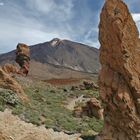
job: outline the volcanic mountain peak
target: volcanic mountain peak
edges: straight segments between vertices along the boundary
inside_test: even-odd
[[[58,38],[55,38],[50,41],[50,45],[53,47],[58,47],[59,44],[62,43],[62,40]]]
[[[50,41],[30,46],[31,60],[38,63],[45,65],[44,68],[46,70],[42,70],[47,72],[49,65],[51,65],[52,69],[50,68],[51,69],[50,72],[51,74],[54,70],[54,67],[58,67],[59,65],[59,69],[63,69],[65,68],[71,70],[82,72],[91,73],[97,73],[99,68],[98,49],[79,43],[68,40],[62,40],[58,38],[55,38]],[[15,61],[15,51],[11,51],[11,52],[4,54],[0,55],[0,64],[10,63]],[[41,70],[43,69],[41,66],[40,68],[36,68]],[[37,67],[33,68],[34,69]]]

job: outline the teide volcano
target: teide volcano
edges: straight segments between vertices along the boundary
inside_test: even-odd
[[[36,76],[36,77],[40,76],[43,78],[47,77],[48,78],[67,78],[71,76],[69,75],[76,77],[81,77],[81,73],[82,75],[86,75],[89,73],[97,73],[99,68],[98,49],[79,43],[74,42],[67,40],[61,40],[57,38],[56,38],[48,42],[42,43],[35,45],[30,46],[31,52],[31,69],[30,74]],[[11,52],[3,54],[0,55],[0,64],[10,63],[12,62],[13,64],[15,57],[15,51],[11,51]]]

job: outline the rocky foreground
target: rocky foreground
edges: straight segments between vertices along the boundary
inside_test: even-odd
[[[5,110],[5,112],[0,112],[0,140],[82,140],[77,133],[77,135],[69,135],[65,134],[62,132],[55,132],[51,129],[46,130],[44,126],[38,127],[30,123],[29,124],[24,122],[25,121],[21,121],[17,116],[13,116],[9,110]]]
[[[26,122],[20,120],[18,117],[11,114],[11,111],[5,110],[5,112],[0,112],[0,140],[81,140],[80,135],[68,135],[63,132],[54,132],[53,129],[46,129],[44,126],[38,127],[30,123],[26,123]],[[18,98],[25,103],[26,102],[27,104],[28,100],[27,97],[24,92],[20,84],[5,71],[4,70],[0,68],[0,85],[1,95],[3,91],[5,89],[12,91],[13,94],[17,95],[17,99]],[[12,102],[10,101],[9,103],[11,104]]]

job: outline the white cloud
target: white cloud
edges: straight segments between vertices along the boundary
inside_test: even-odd
[[[98,33],[98,28],[93,27],[95,28],[90,29],[86,35],[85,36],[85,40],[89,39],[93,34],[94,33]]]
[[[100,46],[100,44],[98,40],[94,41],[90,40],[86,40],[85,43],[90,46],[97,48],[101,47]]]
[[[53,38],[59,37],[63,39],[64,38],[67,36],[68,39],[70,39],[68,35],[64,34],[63,32],[59,32],[59,30],[54,31],[50,32],[44,31],[40,28],[43,28],[41,24],[38,22],[34,20],[32,21],[33,20],[28,21],[28,19],[26,19],[22,20],[22,24],[15,23],[18,21],[10,21],[2,19],[5,20],[1,23],[0,24],[1,29],[0,36],[0,40],[1,44],[0,49],[0,53],[2,53],[3,49],[5,52],[9,49],[11,50],[14,49],[18,42],[22,42],[27,44],[30,45],[36,44],[39,43],[45,42],[52,39]],[[7,43],[8,45],[8,49],[6,48],[5,49],[5,45],[7,47]],[[27,27],[27,23],[28,25]]]
[[[4,6],[4,3],[2,2],[0,2],[0,6]]]
[[[92,35],[96,33],[96,28],[93,23],[97,22],[96,18],[97,14],[92,12],[88,7],[86,4],[86,1],[80,1],[81,6],[80,9],[75,9],[75,4],[76,0],[24,0],[24,4],[20,1],[16,0],[9,0],[11,1],[6,0],[4,8],[0,8],[0,44],[0,53],[9,51],[14,49],[18,42],[22,42],[31,45],[48,41],[56,37],[63,39],[67,39],[75,41],[77,41],[97,47],[99,46],[98,44],[97,38],[96,36],[96,41]],[[90,28],[94,26],[95,28],[93,29]]]
[[[42,20],[39,20],[33,17],[23,15],[27,13],[21,10],[23,9],[17,5],[12,6],[11,5],[5,9],[4,16],[2,13],[0,16],[1,16],[0,21],[0,53],[6,52],[10,50],[14,49],[18,42],[23,42],[29,45],[45,42],[54,38],[58,37],[64,39],[64,38],[69,39],[71,39],[70,34],[72,32],[70,27],[69,30],[68,28],[69,32],[66,31],[68,30],[64,27],[68,25],[56,26],[52,26],[46,25],[50,23],[43,23]],[[67,12],[67,10],[64,12],[68,14],[69,10]],[[41,0],[37,1],[39,2]],[[46,1],[44,0],[46,2],[48,1],[46,0]],[[36,1],[38,0],[34,0]]]
[[[136,23],[137,27],[139,31],[140,34],[140,13],[132,13],[132,16],[133,18]]]
[[[55,18],[55,20],[63,21],[70,20],[68,19],[72,18],[73,13],[72,11],[73,5],[74,7],[73,1],[75,0],[61,0],[61,3],[58,2],[60,1],[52,0],[26,0],[26,4],[29,8],[33,10],[37,10],[37,11],[42,13],[43,14],[49,17],[50,18]]]
[[[140,22],[140,13],[132,13],[132,16],[135,22]]]

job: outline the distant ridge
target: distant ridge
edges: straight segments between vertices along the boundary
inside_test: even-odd
[[[50,72],[50,73],[54,71],[53,69],[54,67],[58,69],[67,69],[79,72],[86,73],[98,73],[99,65],[99,61],[98,57],[99,53],[99,50],[93,47],[90,47],[86,45],[80,43],[74,42],[67,40],[63,40],[56,38],[55,38],[50,41],[30,46],[31,50],[31,61],[32,59],[31,65],[34,65],[35,68],[35,62],[38,64],[42,64],[43,66],[47,65],[46,68],[47,70],[47,67],[52,67],[52,69]],[[0,64],[11,63],[13,63],[15,58],[15,50],[12,51],[4,54],[1,54],[0,57]],[[39,68],[40,70],[43,68]]]

